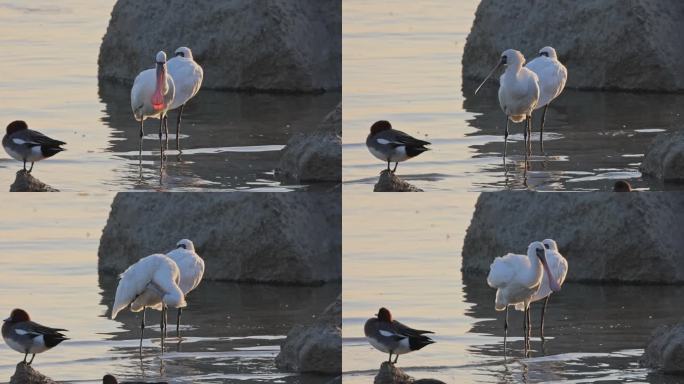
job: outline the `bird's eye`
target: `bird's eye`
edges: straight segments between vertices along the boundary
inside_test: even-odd
[[[549,56],[547,52],[542,52],[541,51],[540,56],[543,56],[548,57]]]
[[[184,53],[183,52],[179,52],[175,55],[177,56],[184,57]]]
[[[507,62],[507,58],[505,55],[501,57],[501,62],[502,64],[506,64]]]

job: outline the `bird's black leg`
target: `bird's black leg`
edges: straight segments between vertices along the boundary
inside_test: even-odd
[[[165,136],[166,141],[165,148],[168,149],[168,115],[165,115],[164,118]]]
[[[177,313],[177,337],[180,338],[179,325],[180,327],[180,320],[182,312],[182,308],[178,308]]]
[[[387,163],[387,171],[389,172],[391,168],[390,167],[390,161],[388,158]]]
[[[395,162],[395,165],[393,170],[392,173],[395,173],[398,165],[398,162]]]
[[[544,341],[544,323],[545,313],[548,301],[549,301],[550,295],[546,297],[546,298],[544,301],[543,307],[541,315],[540,332],[540,336],[542,341]]]
[[[505,330],[504,337],[504,356],[506,353],[506,344],[507,334],[508,324],[507,320],[508,316],[508,307],[507,305],[505,311],[504,328],[504,332]]]
[[[389,359],[388,362],[391,363],[392,363],[392,354],[390,351],[389,355]]]
[[[143,307],[142,316],[141,327],[140,342],[139,351],[141,355],[142,353],[142,345],[144,333],[145,323],[145,319],[146,307]]]
[[[160,155],[163,155],[163,148],[162,133],[164,122],[164,117],[162,113],[160,116],[159,134],[158,132],[158,134],[160,146]]]
[[[527,329],[528,335],[527,333],[528,347],[528,349],[531,343],[531,337],[532,331],[531,326],[532,328],[531,317],[531,309],[532,308],[528,307],[526,320],[527,322]]]
[[[31,357],[30,361],[26,364],[31,365],[35,357],[35,354],[32,354],[32,359]]]
[[[26,358],[27,360],[28,352],[26,352],[23,360],[24,363],[27,363]]]
[[[546,114],[549,104],[547,104],[544,108],[542,114],[541,124],[540,129],[540,145],[542,148],[543,151],[543,133],[545,122],[545,118]]]
[[[28,173],[31,173],[34,165],[34,162],[31,162],[31,166],[28,171]]]
[[[180,142],[179,135],[182,116],[183,111],[184,107],[184,103],[183,105],[181,105],[178,115],[177,121],[176,138],[177,150],[180,152],[182,152],[180,148]]]
[[[527,349],[527,334],[528,336],[527,329],[527,317],[528,309],[529,308],[525,307],[524,312],[523,326],[524,334],[524,341],[525,349]]]
[[[26,171],[26,160],[24,160],[23,163],[23,170]]]
[[[139,166],[142,167],[142,149],[143,143],[144,129],[143,127],[144,121],[141,116],[140,124],[139,143]]]
[[[398,354],[395,354],[395,357],[394,364],[396,364],[398,360]]]

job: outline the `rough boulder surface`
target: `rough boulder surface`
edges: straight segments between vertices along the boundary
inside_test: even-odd
[[[419,379],[417,380],[407,374],[402,370],[393,364],[386,361],[382,363],[379,371],[374,380],[374,384],[445,384],[442,381],[434,379]]]
[[[22,169],[17,172],[15,180],[10,187],[10,192],[59,192],[58,190],[42,182],[34,177],[29,173]]]
[[[144,256],[174,249],[177,241],[186,238],[193,240],[198,253],[206,262],[205,279],[288,284],[317,284],[341,279],[341,199],[339,193],[208,193],[120,193],[115,196],[106,226],[100,239],[98,266],[100,273],[116,275]]]
[[[680,183],[684,182],[684,131],[678,131],[673,133],[662,133],[657,136],[647,151],[639,170],[644,174],[668,182],[673,182]]]
[[[641,359],[641,364],[649,368],[656,369],[668,374],[684,375],[684,322],[673,326],[662,326],[656,329],[653,334],[651,340],[647,346]]]
[[[684,91],[684,73],[681,69],[681,64],[684,60],[684,36],[681,32],[684,28],[684,2],[673,0],[656,1],[648,0],[590,0],[586,1],[564,0],[545,1],[525,0],[516,1],[502,0],[482,0],[477,8],[475,20],[465,44],[462,65],[464,78],[482,80],[497,61],[504,50],[511,48],[520,50],[528,60],[537,56],[540,48],[550,45],[556,49],[560,60],[568,69],[567,87],[589,89],[638,90],[659,91]]]
[[[289,140],[282,152],[278,173],[285,179],[289,179],[301,182],[314,181],[324,181],[341,182],[342,150],[341,146],[342,124],[342,108],[341,103],[333,111],[328,114],[313,134],[297,134]]]
[[[525,255],[529,243],[549,238],[556,240],[560,251],[569,262],[568,281],[622,282],[639,283],[684,283],[684,266],[681,261],[684,238],[681,233],[684,223],[684,193],[545,193],[504,191],[480,194],[465,238],[462,254],[462,269],[465,274],[486,274],[494,258],[511,252]]]
[[[340,375],[342,370],[342,351],[341,322],[342,304],[340,295],[323,313],[312,325],[297,325],[289,331],[286,340],[282,343],[280,352],[276,359],[276,366],[281,370],[296,372],[310,372],[334,375]]]
[[[374,192],[423,192],[423,190],[403,180],[390,171],[385,169],[380,174],[378,181],[374,187]]]
[[[15,372],[10,379],[10,384],[55,384],[57,383],[48,377],[43,375],[39,372],[35,370],[29,365],[23,362],[17,364]]]
[[[194,58],[204,69],[204,88],[223,89],[298,92],[312,92],[341,89],[341,0],[300,1],[282,0],[241,0],[225,1],[203,0],[118,0],[114,7],[108,27],[100,48],[98,75],[100,79],[109,79],[131,84],[140,71],[154,66],[156,53],[163,49],[171,58],[176,48],[184,45],[192,49]]]

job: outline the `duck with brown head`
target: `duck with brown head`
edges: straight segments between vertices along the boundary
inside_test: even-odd
[[[432,144],[426,141],[417,139],[401,131],[392,129],[391,123],[385,120],[375,122],[371,127],[369,135],[367,136],[366,145],[372,155],[381,160],[387,162],[387,170],[390,171],[390,163],[394,162],[395,166],[392,172],[396,171],[399,162],[405,161],[429,150],[426,146]]]
[[[396,355],[393,363],[397,363],[398,355],[407,353],[419,350],[428,345],[434,343],[432,339],[424,334],[432,334],[433,332],[425,330],[419,330],[411,328],[393,319],[390,311],[382,306],[379,310],[375,317],[367,320],[364,327],[364,331],[366,338],[373,347],[384,353],[389,353],[389,358],[388,362],[392,363],[392,354]]]
[[[31,166],[28,172],[32,171],[35,162],[51,157],[60,152],[66,150],[60,146],[67,144],[65,142],[53,139],[37,131],[29,129],[25,121],[18,120],[10,123],[6,129],[6,134],[3,138],[2,143],[4,149],[14,159],[23,162],[23,169],[26,170],[26,163],[30,162]]]
[[[65,329],[47,327],[31,321],[27,312],[21,309],[14,309],[8,318],[4,320],[2,328],[2,335],[4,340],[9,347],[16,351],[24,354],[24,358],[23,362],[30,365],[33,361],[36,354],[44,352],[54,347],[63,341],[69,339],[61,332],[68,331]],[[30,361],[26,361],[28,354],[32,354]]]

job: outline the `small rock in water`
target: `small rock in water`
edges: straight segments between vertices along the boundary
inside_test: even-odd
[[[393,364],[386,361],[381,364],[380,369],[374,380],[374,384],[445,384],[444,382],[434,379],[415,379]]]
[[[10,192],[58,192],[60,191],[42,182],[34,177],[29,173],[22,169],[17,172],[16,177],[14,183],[10,187]]]
[[[27,364],[23,362],[18,363],[14,375],[10,379],[10,384],[55,384],[57,383],[50,378],[33,369],[30,365]]]
[[[386,169],[381,172],[378,182],[374,185],[374,192],[423,192],[423,190],[401,179],[389,170]]]
[[[646,152],[642,163],[639,169],[644,175],[654,177],[665,182],[680,183],[684,182],[684,132],[678,132],[672,133],[662,133],[656,136],[652,143]]]
[[[664,373],[669,374],[684,375],[684,322],[671,326],[662,326],[658,328],[653,332],[652,337],[646,348],[640,361],[641,365],[650,368],[660,370]]]

